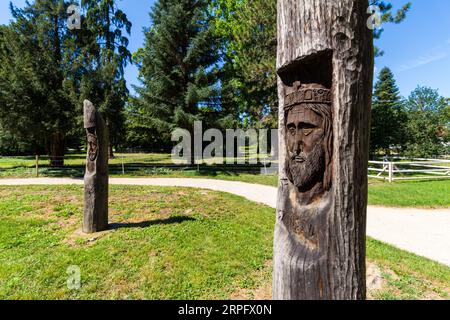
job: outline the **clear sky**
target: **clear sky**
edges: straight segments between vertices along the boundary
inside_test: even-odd
[[[412,9],[404,22],[398,25],[384,25],[385,31],[382,37],[376,44],[385,52],[385,56],[375,59],[377,73],[385,66],[390,67],[394,73],[402,95],[407,96],[417,85],[423,85],[438,89],[442,96],[450,97],[450,0],[412,0]],[[119,5],[125,12],[133,25],[129,48],[133,52],[143,45],[144,39],[142,28],[150,25],[149,11],[155,0],[120,0]],[[8,23],[11,17],[8,9],[9,1],[5,0],[0,0],[0,24]],[[126,73],[128,84],[138,84],[136,67],[128,66]],[[11,0],[16,6],[23,6],[26,0]],[[394,5],[399,6],[408,0],[393,0]]]

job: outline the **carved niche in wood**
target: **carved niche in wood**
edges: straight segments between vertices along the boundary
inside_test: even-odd
[[[94,173],[96,169],[95,161],[97,160],[99,148],[98,143],[97,128],[97,118],[96,120],[97,113],[92,103],[86,101],[84,108],[85,108],[84,113],[84,126],[86,130],[88,147],[87,165],[87,169],[88,173]]]
[[[297,80],[286,94],[284,107],[285,115],[286,163],[286,175],[289,180],[296,188],[300,194],[305,194],[310,203],[330,188],[332,179],[332,156],[333,150],[332,105],[331,90],[319,84],[303,84]]]
[[[88,152],[88,157],[90,161],[94,161],[97,159],[98,153],[98,139],[94,129],[93,128],[89,128],[88,130],[87,128],[87,132]]]

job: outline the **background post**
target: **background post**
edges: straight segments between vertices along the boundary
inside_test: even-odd
[[[39,156],[40,155],[36,154],[36,176],[38,179],[39,175]]]
[[[106,124],[101,115],[90,101],[84,100],[84,128],[86,129],[88,148],[86,162],[86,170],[84,178],[84,207],[83,232],[89,234],[103,231],[108,229],[108,194],[109,190],[108,186],[109,182],[108,162],[109,140],[108,130]]]

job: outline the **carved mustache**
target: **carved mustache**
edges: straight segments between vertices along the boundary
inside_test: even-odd
[[[300,155],[294,155],[291,157],[291,161],[302,163],[306,161],[307,159],[306,155],[302,154],[298,154]]]

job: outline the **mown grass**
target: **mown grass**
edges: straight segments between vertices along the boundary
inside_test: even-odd
[[[373,205],[403,207],[430,208],[450,208],[450,180],[437,180],[433,181],[411,181],[388,183],[389,182],[370,181],[369,186],[369,204]]]
[[[251,283],[250,272],[262,268],[270,256],[273,213],[270,208],[255,205],[232,195],[178,188],[111,187],[110,220],[114,229],[96,240],[79,236],[77,232],[81,222],[82,209],[82,189],[78,187],[29,187],[24,188],[0,188],[2,196],[0,203],[0,298],[7,299],[185,299],[220,299],[227,298],[242,282]],[[66,270],[71,265],[79,266],[82,273],[82,289],[78,291],[69,291],[66,285],[67,277]]]
[[[177,178],[200,178],[239,181],[267,185],[276,187],[279,183],[277,174],[265,175],[260,173],[265,170],[256,166],[233,166],[203,165],[196,168],[181,165],[177,167],[173,165],[169,154],[158,154],[117,154],[116,158],[110,161],[110,176],[115,177],[154,177]],[[398,181],[390,183],[372,179],[369,182],[369,204],[383,206],[429,208],[450,208],[450,180],[414,181]],[[30,157],[0,158],[0,178],[30,178],[36,176],[34,159]],[[44,165],[40,170],[40,177],[72,177],[81,178],[84,173],[84,166],[85,156],[81,154],[67,156],[65,168],[48,168],[48,159],[43,161]],[[125,174],[122,174],[122,162],[124,162]]]
[[[272,209],[229,194],[182,188],[111,186],[110,213],[111,231],[96,236],[83,236],[79,231],[82,214],[82,186],[33,186],[29,187],[0,187],[0,299],[193,299],[270,298],[271,268],[274,214]],[[385,286],[373,296],[382,299],[402,299],[449,298],[450,267],[449,268],[369,239],[368,246],[368,259],[385,272]],[[82,286],[79,290],[68,290],[66,283],[68,278],[67,269],[71,265],[80,266]]]
[[[450,299],[450,268],[436,262],[428,260],[418,256],[392,247],[375,240],[369,240],[367,244],[367,254],[370,261],[380,267],[385,284],[381,290],[372,293],[373,299],[388,300],[401,299],[405,300],[424,299],[434,300],[435,299]]]

